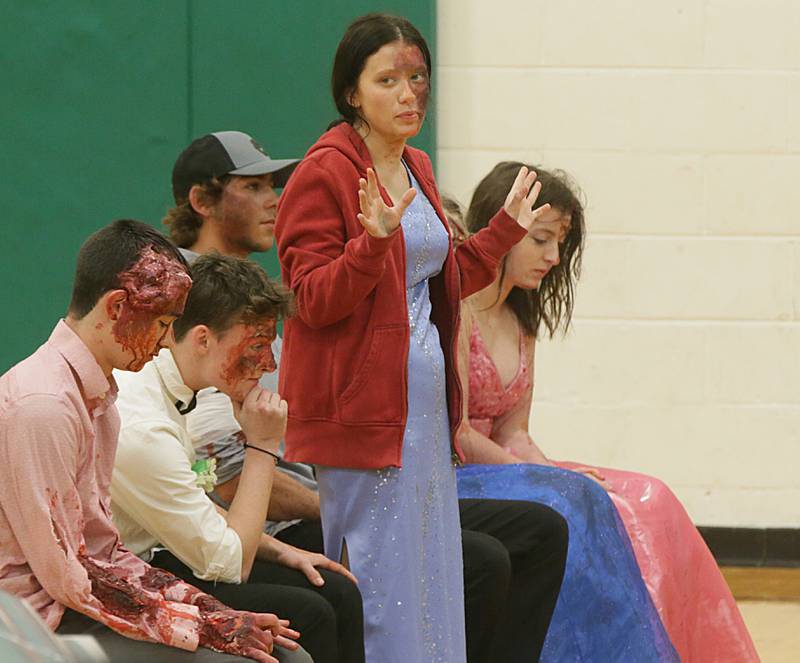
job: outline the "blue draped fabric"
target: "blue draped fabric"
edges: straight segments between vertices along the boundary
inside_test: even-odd
[[[671,643],[645,585],[623,524],[612,502],[602,487],[581,474],[553,467],[521,465],[467,465],[457,472],[459,498],[474,498],[524,500],[546,505],[560,513],[568,521],[570,538],[566,570],[562,587],[540,660],[544,663],[680,663],[680,658]]]

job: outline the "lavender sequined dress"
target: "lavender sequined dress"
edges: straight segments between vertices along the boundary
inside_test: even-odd
[[[387,468],[375,471],[317,467],[326,555],[338,560],[344,540],[351,568],[357,577],[364,602],[366,663],[462,663],[466,660],[461,540],[454,469],[452,460],[445,387],[444,360],[436,327],[430,320],[431,306],[427,280],[441,270],[448,248],[448,235],[429,202],[409,172],[418,194],[401,219],[406,249],[406,292],[410,330],[408,362],[408,413],[402,453],[402,468]]]

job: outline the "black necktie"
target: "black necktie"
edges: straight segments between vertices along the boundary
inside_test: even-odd
[[[189,413],[194,410],[197,404],[197,392],[194,392],[191,400],[186,406],[181,400],[175,401],[175,405],[180,415],[185,415]]]

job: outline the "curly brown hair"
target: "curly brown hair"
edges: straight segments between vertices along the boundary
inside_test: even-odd
[[[571,216],[571,224],[560,250],[560,263],[549,271],[536,291],[513,287],[506,301],[527,336],[537,336],[541,325],[545,326],[551,338],[560,326],[565,333],[570,325],[574,302],[574,286],[580,275],[585,233],[584,208],[579,189],[567,173],[561,170],[548,171],[537,166],[511,161],[498,163],[476,187],[466,217],[466,225],[471,234],[487,226],[490,220],[503,205],[508,192],[522,166],[535,170],[542,187],[536,202],[537,207],[549,202],[551,207]],[[501,282],[505,275],[505,259],[502,264],[500,276]]]
[[[280,283],[270,280],[262,268],[254,261],[213,253],[199,256],[191,265],[192,286],[182,316],[173,323],[175,338],[179,342],[190,329],[198,325],[206,325],[217,334],[221,335],[238,323],[255,324],[267,319],[280,319],[290,316],[293,311],[293,299],[291,291]]]
[[[168,210],[162,221],[169,229],[170,238],[176,245],[182,248],[189,248],[197,242],[200,229],[203,223],[203,219],[194,209],[187,197],[186,198],[178,201],[176,205]],[[198,185],[201,189],[201,195],[208,204],[216,204],[221,200],[225,187],[230,180],[230,175],[223,175]]]

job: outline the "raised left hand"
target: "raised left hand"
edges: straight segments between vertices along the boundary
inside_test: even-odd
[[[551,208],[549,202],[535,209],[533,207],[541,190],[541,183],[536,181],[537,175],[535,171],[529,171],[527,167],[522,166],[508,194],[504,204],[504,209],[508,215],[515,219],[524,230],[529,230],[534,221]]]
[[[324,568],[342,575],[346,577],[354,583],[358,582],[355,576],[343,565],[333,561],[321,554],[306,551],[276,540],[275,542],[279,544],[275,561],[283,565],[303,572],[311,583],[316,586],[321,586],[325,583],[317,568]]]

